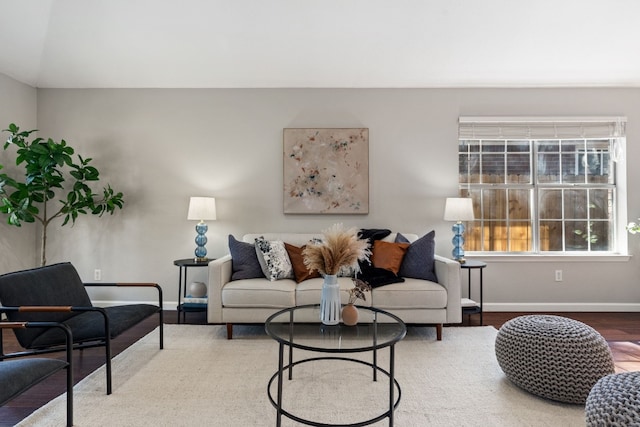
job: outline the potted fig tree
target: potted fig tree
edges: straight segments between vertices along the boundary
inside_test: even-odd
[[[30,223],[37,222],[41,223],[41,265],[46,265],[47,228],[55,219],[62,219],[62,227],[71,221],[72,225],[81,214],[91,214],[101,216],[105,213],[113,214],[116,209],[121,209],[124,203],[123,193],[114,191],[109,184],[99,193],[95,193],[89,184],[99,181],[99,171],[89,163],[93,160],[77,155],[77,160],[72,159],[75,151],[65,140],[55,141],[51,139],[36,138],[30,141],[31,134],[37,130],[22,131],[13,123],[3,132],[8,132],[9,136],[4,145],[3,150],[15,149],[15,164],[21,172],[16,172],[17,176],[12,177],[5,173],[0,173],[0,213],[5,214],[9,224],[20,227],[23,222]]]

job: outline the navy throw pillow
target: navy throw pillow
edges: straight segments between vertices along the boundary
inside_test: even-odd
[[[437,277],[435,273],[435,231],[431,231],[411,244],[410,245],[403,259],[398,275],[402,277],[427,280],[437,282]],[[394,242],[401,243],[410,243],[402,234],[398,233]]]
[[[236,280],[256,278],[261,278],[265,277],[263,273],[257,257],[256,250],[254,245],[236,240],[233,235],[229,235],[229,248],[232,259],[232,275],[231,280]]]

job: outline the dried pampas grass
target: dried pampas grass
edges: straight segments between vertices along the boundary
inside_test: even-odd
[[[367,240],[359,239],[356,228],[345,230],[342,224],[336,224],[323,232],[325,238],[320,242],[313,242],[307,245],[303,251],[304,263],[310,271],[316,270],[322,274],[327,275],[336,275],[342,267],[352,266],[358,268],[358,260],[366,260],[370,255],[369,245]]]

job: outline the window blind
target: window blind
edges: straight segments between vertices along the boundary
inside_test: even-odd
[[[459,140],[473,139],[553,139],[600,138],[626,138],[626,129],[627,117],[616,117],[465,117],[459,117]]]

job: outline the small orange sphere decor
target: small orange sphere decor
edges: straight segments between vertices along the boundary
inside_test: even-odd
[[[357,324],[359,315],[358,310],[356,306],[352,304],[348,304],[343,307],[342,312],[342,320],[345,325],[349,326],[353,326]]]

